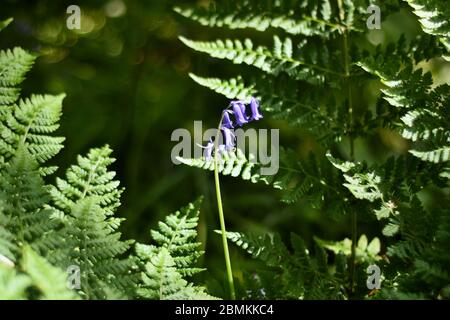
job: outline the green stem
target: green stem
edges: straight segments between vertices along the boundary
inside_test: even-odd
[[[351,234],[352,242],[351,251],[350,274],[350,293],[353,294],[355,290],[355,281],[356,255],[357,232],[357,214],[355,208],[352,208],[351,217]],[[354,161],[354,140],[352,136],[350,138],[350,155],[351,161]]]
[[[355,262],[356,254],[357,230],[357,216],[356,211],[353,207],[352,209],[351,216],[351,228],[352,244],[351,249],[350,280],[350,290],[351,294],[353,294],[355,290],[355,270],[356,266]]]
[[[227,275],[231,299],[233,300],[236,298],[234,284],[233,276],[230,257],[229,253],[227,237],[226,233],[225,220],[223,210],[220,183],[218,165],[218,148],[220,129],[222,124],[223,116],[222,115],[216,135],[214,143],[214,167],[215,187],[217,199],[218,208],[222,239],[225,261],[226,265]]]
[[[348,90],[348,104],[349,126],[350,152],[350,160],[353,161],[355,160],[354,140],[353,131],[354,124],[353,105],[352,88],[350,68],[350,62],[348,40],[348,32],[346,29],[343,34],[343,48],[344,60],[346,79]],[[350,263],[349,273],[350,287],[349,287],[351,296],[354,292],[355,288],[356,248],[357,234],[357,219],[356,212],[355,208],[351,208],[351,235],[352,241]]]

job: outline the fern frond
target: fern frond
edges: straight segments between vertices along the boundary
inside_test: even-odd
[[[408,205],[402,208],[396,221],[402,240],[388,247],[387,253],[392,261],[396,263],[393,267],[400,265],[406,271],[398,273],[395,286],[386,292],[387,297],[401,298],[406,295],[419,295],[423,298],[438,299],[449,299],[450,293],[447,288],[450,284],[450,275],[448,271],[450,267],[450,260],[447,253],[450,242],[450,212],[447,199],[443,199],[441,210],[431,213],[424,209],[417,197],[413,197]]]
[[[443,56],[447,61],[450,61],[450,15],[447,4],[441,1],[431,0],[433,1],[419,0],[405,0],[414,10],[414,12],[419,18],[422,28],[426,33],[440,37],[443,45],[447,52],[447,54]]]
[[[233,151],[221,153],[221,161],[219,161],[218,166],[219,173],[223,175],[230,175],[233,177],[240,177],[244,180],[249,180],[254,183],[261,181],[271,181],[270,177],[266,178],[260,175],[258,169],[260,169],[260,165],[254,161],[253,155],[248,159],[239,148],[234,153]],[[196,159],[188,159],[177,157],[177,160],[186,165],[193,167],[201,168],[205,170],[214,171],[214,162],[211,160],[207,161],[204,157]]]
[[[235,232],[227,232],[227,238],[239,247],[240,247],[253,256],[253,258],[261,260],[271,267],[279,267],[289,255],[289,251],[281,240],[280,236],[277,234],[260,235],[256,234],[246,234]],[[222,232],[217,229],[216,233],[220,234]]]
[[[110,157],[112,150],[107,146],[100,148],[91,149],[86,156],[78,156],[76,165],[72,165],[66,172],[66,179],[56,178],[56,186],[52,187],[50,191],[55,208],[63,214],[69,214],[74,204],[88,197],[95,196],[99,201],[99,205],[104,209],[107,216],[112,216],[117,208],[120,206],[120,197],[123,191],[119,186],[120,182],[114,179],[116,173],[107,169],[116,160]],[[114,224],[121,221],[113,219],[110,221]]]
[[[334,1],[327,0],[309,1],[241,1],[237,2],[220,0],[214,2],[209,8],[199,7],[193,8],[177,7],[173,9],[179,14],[204,26],[213,27],[223,27],[229,29],[253,29],[263,32],[271,28],[278,29],[292,35],[315,36],[328,38],[345,30],[363,32],[367,7],[371,4],[379,4],[385,11],[399,6],[395,1],[385,1],[381,4],[376,1],[343,1],[339,7]]]
[[[450,123],[446,115],[450,112],[450,85],[446,84],[434,88],[431,73],[423,73],[422,69],[415,70],[412,59],[401,59],[396,53],[388,59],[394,64],[385,64],[377,66],[374,59],[359,64],[366,70],[379,77],[381,81],[387,88],[382,90],[385,100],[394,107],[406,109],[398,127],[404,138],[412,140],[421,146],[410,151],[413,155],[425,161],[440,163],[449,161],[450,143]],[[394,65],[399,67],[394,69]],[[403,64],[402,68],[399,63]]]
[[[142,273],[143,285],[142,287],[138,289],[138,294],[142,297],[148,299],[171,300],[210,300],[215,298],[206,294],[204,288],[194,286],[183,279],[181,275],[177,270],[176,264],[166,247],[161,247],[155,255],[151,256],[145,267],[145,272]]]
[[[204,252],[199,250],[201,243],[196,242],[198,218],[202,201],[200,197],[197,201],[189,204],[173,214],[166,216],[165,221],[159,222],[157,230],[151,230],[151,236],[157,246],[166,248],[173,259],[178,272],[183,276],[191,276],[204,270],[204,269],[194,267],[198,259]]]
[[[67,278],[63,271],[49,264],[46,259],[40,256],[29,247],[25,247],[23,252],[22,265],[23,269],[31,279],[33,287],[39,291],[41,300],[68,300],[79,299],[75,292],[67,288]]]
[[[273,292],[274,296],[269,296],[266,298],[277,299],[310,299],[343,298],[342,285],[344,280],[343,273],[340,266],[334,273],[330,272],[328,264],[328,259],[324,250],[320,247],[316,247],[316,255],[311,255],[302,239],[295,234],[291,234],[291,243],[295,253],[291,253],[283,243],[279,235],[275,234],[266,234],[262,235],[252,234],[245,234],[233,232],[227,232],[227,237],[234,243],[249,253],[255,258],[261,260],[271,271],[269,279],[261,276],[260,279],[265,280],[260,285],[260,290],[265,290],[273,285],[274,281],[277,285],[277,290]],[[342,256],[338,256],[339,261]]]
[[[32,281],[27,275],[23,274],[17,274],[16,269],[11,267],[6,266],[0,262],[0,300],[24,300],[28,298],[27,289],[31,285]]]
[[[366,235],[364,234],[360,236],[356,246],[355,256],[356,262],[362,262],[373,263],[381,259],[379,255],[381,248],[381,244],[379,238],[375,237],[369,243]],[[326,249],[331,251],[336,254],[342,254],[350,258],[351,254],[352,241],[347,238],[341,241],[330,241],[321,239],[315,236],[314,239],[318,245]]]
[[[135,264],[133,257],[122,258],[130,248],[133,241],[120,241],[121,234],[112,230],[105,211],[99,204],[99,199],[92,196],[81,199],[73,205],[70,215],[66,216],[64,228],[60,232],[62,242],[53,255],[49,257],[50,261],[64,269],[72,265],[78,266],[81,271],[81,285],[80,294],[87,299],[106,299],[106,287],[110,287],[114,290],[130,295],[136,280],[133,269]]]
[[[250,28],[259,31],[265,31],[270,28],[278,28],[290,34],[294,35],[315,36],[328,37],[331,33],[340,31],[345,27],[331,17],[338,16],[333,10],[329,0],[320,1],[300,4],[296,6],[292,4],[291,10],[285,9],[286,13],[277,11],[274,7],[264,9],[248,2],[240,3],[235,3],[233,8],[228,7],[224,8],[219,4],[214,8],[209,9],[199,8],[175,8],[174,10],[181,15],[199,23],[204,26],[215,27],[226,27],[230,29],[245,29]],[[310,16],[306,15],[310,12]]]
[[[20,48],[15,48],[11,50],[0,51],[0,120],[3,121],[5,114],[11,110],[13,105],[18,99],[20,94],[20,90],[19,86],[25,78],[25,74],[29,71],[35,60],[35,56]],[[2,23],[2,26],[5,27],[12,20],[8,20]]]
[[[337,171],[333,167],[325,158],[321,159],[317,159],[314,155],[310,154],[309,158],[304,161],[299,160],[295,152],[281,148],[280,151],[280,161],[279,170],[274,176],[261,175],[261,170],[264,166],[254,160],[253,155],[250,155],[248,159],[239,148],[234,151],[225,152],[221,154],[221,159],[218,164],[218,171],[223,175],[228,175],[256,183],[261,182],[283,191],[283,196],[282,201],[288,203],[295,203],[301,199],[308,198],[315,207],[319,207],[333,214],[343,212],[345,204],[336,201],[336,194],[339,197],[344,197],[341,178]],[[182,163],[189,166],[199,168],[210,171],[214,171],[214,161],[206,161],[203,157],[198,159],[192,159],[176,158]]]
[[[249,102],[250,98],[255,95],[254,87],[252,86],[246,87],[242,77],[233,78],[226,80],[221,79],[217,78],[207,78],[201,77],[191,73],[189,75],[194,81],[200,85],[208,88],[230,99],[238,99],[244,101]]]
[[[286,81],[283,77],[272,77],[264,75],[257,79],[249,81],[247,85],[242,77],[228,79],[210,78],[206,78],[191,74],[191,78],[197,83],[231,99],[237,99],[245,101],[249,101],[252,97],[257,97],[262,102],[261,107],[264,111],[270,112],[275,119],[279,119],[288,120],[290,124],[301,127],[317,135],[319,140],[330,139],[338,135],[342,128],[336,125],[332,118],[336,116],[339,103],[330,96],[325,96],[317,90],[313,88],[309,88],[301,91],[295,82]]]
[[[46,259],[39,255],[28,246],[23,247],[22,258],[20,264],[21,273],[18,273],[16,268],[8,267],[0,263],[0,300],[38,299],[43,300],[73,300],[79,298],[74,291],[67,288],[66,276],[63,271],[49,264]]]
[[[136,252],[141,261],[144,265],[142,275],[142,283],[138,290],[138,294],[144,298],[151,299],[167,299],[171,300],[188,299],[198,300],[215,299],[207,294],[204,288],[195,286],[183,278],[194,275],[204,270],[195,266],[199,257],[205,252],[199,250],[201,244],[196,241],[199,210],[202,202],[202,197],[194,202],[189,204],[173,214],[167,216],[164,221],[159,222],[157,230],[151,230],[151,236],[155,243],[151,245],[139,244],[136,245]]]
[[[50,219],[52,211],[43,207],[49,199],[48,190],[39,174],[37,162],[32,158],[24,148],[19,148],[15,156],[6,169],[1,172],[0,189],[0,199],[3,199],[3,213],[6,217],[6,221],[2,222],[2,227],[6,229],[15,236],[12,251],[17,258],[20,253],[19,250],[22,245],[29,244],[40,253],[44,253],[54,248],[56,239],[51,231],[56,226],[56,222]]]
[[[15,261],[15,257],[13,253],[16,248],[14,239],[16,239],[14,235],[8,228],[11,222],[9,217],[3,213],[5,207],[4,202],[6,200],[0,199],[0,264],[3,259],[4,261],[2,262],[9,265]]]
[[[210,42],[195,41],[182,37],[179,39],[187,46],[197,51],[209,54],[211,56],[216,58],[229,60],[236,64],[247,64],[275,76],[281,73],[285,73],[296,80],[304,80],[313,84],[321,84],[327,81],[332,82],[345,76],[342,72],[330,69],[320,65],[324,63],[333,64],[334,57],[329,55],[328,50],[321,50],[313,44],[306,42],[298,44],[296,52],[302,52],[302,54],[294,54],[293,41],[289,38],[281,39],[275,35],[273,51],[263,46],[255,47],[251,39],[245,39],[244,43],[240,40],[218,40]],[[340,61],[335,61],[334,66],[339,65]]]
[[[20,100],[19,104],[12,110],[5,115],[5,119],[0,125],[1,138],[0,143],[0,154],[6,160],[10,159],[15,153],[19,146],[23,144],[31,155],[40,163],[44,163],[55,156],[63,147],[62,143],[66,138],[50,136],[50,134],[57,130],[59,126],[58,122],[61,115],[62,101],[66,95],[61,95],[57,96],[45,95],[32,95],[30,99]],[[54,172],[55,167],[45,168],[40,169],[43,174],[48,174]]]
[[[13,20],[13,18],[8,18],[8,19],[1,21],[0,22],[0,31],[1,31],[9,25]]]
[[[413,150],[409,151],[414,155],[422,160],[437,163],[444,162],[448,162],[450,159],[450,146],[446,147],[430,151],[421,152],[421,151]]]

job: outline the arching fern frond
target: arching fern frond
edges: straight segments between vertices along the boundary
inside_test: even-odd
[[[392,262],[387,268],[398,269],[400,265],[402,272],[398,272],[395,281],[395,285],[385,288],[382,293],[383,298],[399,299],[409,295],[430,299],[448,299],[450,295],[450,275],[448,271],[450,267],[450,261],[447,254],[450,243],[450,211],[448,207],[448,199],[444,199],[438,211],[430,212],[424,209],[418,197],[412,197],[410,203],[399,209],[400,213],[391,223],[396,226],[398,232],[401,236],[401,240],[389,246],[387,252]]]
[[[441,41],[447,52],[443,57],[448,61],[450,61],[450,13],[446,2],[434,0],[404,0],[414,9],[414,13],[419,17],[421,25],[424,31],[424,32],[440,37]]]
[[[174,10],[181,15],[204,26],[213,27],[223,27],[229,29],[253,29],[263,32],[271,28],[279,29],[291,35],[314,36],[328,38],[342,31],[347,28],[353,31],[363,32],[366,20],[364,16],[367,12],[367,7],[372,4],[380,5],[384,11],[399,6],[395,1],[385,1],[381,4],[377,1],[358,0],[337,2],[330,0],[306,1],[308,0],[284,1],[230,1],[216,0],[209,7],[185,8],[176,7]]]
[[[93,196],[97,197],[100,206],[104,209],[107,216],[112,216],[117,208],[120,206],[120,197],[123,191],[119,186],[120,182],[114,179],[116,173],[107,169],[116,160],[110,156],[112,152],[108,145],[101,148],[91,149],[86,156],[78,156],[76,165],[72,165],[66,172],[66,179],[57,178],[55,186],[50,191],[55,208],[63,214],[69,214],[74,204],[80,200]]]
[[[339,81],[340,77],[344,76],[343,70],[339,72],[340,60],[336,60],[336,56],[331,56],[328,51],[321,46],[306,41],[298,44],[295,49],[291,38],[286,38],[282,41],[278,36],[274,36],[273,50],[263,46],[254,47],[253,43],[249,38],[243,42],[237,39],[233,40],[228,39],[209,42],[195,41],[180,37],[180,40],[189,47],[197,51],[206,53],[213,57],[217,58],[230,60],[237,64],[246,64],[257,68],[267,73],[275,76],[283,72],[297,80],[303,80],[313,84],[321,84],[326,81],[331,84]],[[334,69],[327,68],[327,65],[335,65]]]
[[[197,22],[204,26],[215,27],[226,27],[230,29],[245,29],[250,28],[260,31],[265,31],[270,28],[278,28],[290,34],[297,35],[316,36],[328,37],[331,33],[340,31],[342,27],[337,19],[331,19],[337,16],[333,10],[329,0],[324,0],[311,3],[296,3],[284,4],[280,2],[270,7],[261,3],[257,4],[251,1],[229,2],[224,6],[220,1],[209,9],[201,8],[175,8],[174,10],[181,15]]]
[[[11,50],[0,50],[0,120],[3,121],[6,114],[12,109],[13,105],[18,99],[20,94],[20,90],[19,86],[25,78],[25,74],[29,71],[35,60],[35,56],[20,48],[15,48]],[[6,23],[2,25],[5,27]]]
[[[191,78],[197,83],[231,99],[237,99],[245,101],[249,101],[252,97],[256,97],[263,102],[260,107],[265,111],[270,112],[275,119],[281,119],[288,120],[291,125],[301,126],[306,130],[315,133],[320,139],[330,139],[338,135],[341,129],[332,118],[337,116],[339,102],[334,100],[334,96],[325,96],[317,90],[304,90],[300,93],[299,89],[295,82],[286,81],[282,76],[274,78],[263,75],[260,79],[251,80],[246,83],[242,77],[228,79],[210,78],[206,78],[191,74]]]
[[[382,90],[385,100],[394,107],[406,109],[401,118],[401,122],[398,128],[403,137],[416,142],[417,147],[410,151],[415,156],[425,161],[437,163],[448,162],[450,158],[450,122],[447,116],[450,111],[450,84],[444,84],[434,88],[431,73],[423,73],[422,69],[414,70],[413,60],[407,59],[400,59],[398,55],[394,54],[387,60],[387,64],[378,65],[375,59],[369,59],[359,64],[365,69],[378,77],[387,88]],[[400,68],[391,68],[396,64]],[[403,60],[401,67],[398,63]]]
[[[62,101],[66,95],[63,94],[58,96],[44,95],[32,95],[30,99],[20,100],[17,106],[5,115],[4,119],[0,124],[0,131],[1,135],[0,146],[0,153],[5,160],[9,159],[14,155],[20,144],[23,144],[31,155],[40,163],[44,163],[56,155],[63,147],[62,142],[66,139],[49,135],[58,129],[62,106]],[[57,167],[43,167],[40,169],[42,174],[49,174],[55,171]]]
[[[176,264],[174,260],[171,256],[167,248],[162,247],[158,252],[151,256],[149,261],[145,264],[145,271],[142,275],[143,279],[143,286],[138,289],[138,294],[142,297],[147,299],[170,300],[210,300],[215,298],[206,294],[204,288],[194,286],[183,279],[181,275],[177,270]]]
[[[52,262],[64,269],[72,265],[78,266],[82,270],[80,294],[84,299],[105,299],[107,295],[107,287],[130,296],[134,293],[132,291],[137,278],[134,272],[134,257],[123,258],[125,253],[129,250],[133,241],[122,241],[120,233],[112,229],[105,211],[99,204],[98,198],[92,196],[81,199],[73,205],[70,215],[66,216],[64,227],[60,232],[61,242],[54,254],[49,258]]]
[[[343,184],[352,194],[356,198],[362,200],[366,200],[375,204],[372,208],[373,212],[379,220],[392,217],[398,214],[398,210],[397,205],[404,201],[408,202],[412,194],[414,194],[433,184],[442,184],[442,180],[440,177],[443,167],[429,163],[425,163],[414,157],[410,156],[389,157],[384,164],[369,166],[363,162],[359,162],[355,163],[342,161],[333,157],[329,152],[327,156],[330,162],[343,173],[345,181]]]
[[[49,199],[48,189],[38,172],[38,164],[28,153],[24,148],[19,148],[16,154],[7,168],[1,171],[0,188],[0,197],[3,201],[3,213],[6,217],[5,221],[0,222],[3,228],[14,235],[13,247],[9,246],[16,259],[20,256],[20,247],[26,244],[29,244],[40,253],[44,254],[53,249],[57,240],[51,230],[56,226],[56,222],[50,219],[52,211],[44,207]]]
[[[176,212],[167,216],[164,221],[158,222],[158,229],[150,231],[152,238],[158,247],[165,247],[173,258],[178,272],[183,276],[191,276],[204,270],[195,266],[198,259],[204,252],[199,250],[201,243],[196,241],[197,233],[196,229],[197,227],[202,199],[202,197],[196,201],[187,205]],[[146,248],[141,246],[139,250],[142,254]]]
[[[263,260],[269,267],[279,267],[286,261],[284,260],[290,253],[278,234],[261,235],[257,234],[245,234],[237,232],[227,232],[227,238],[239,247],[240,247],[253,256],[253,258]],[[216,233],[220,234],[219,229]]]
[[[151,299],[167,299],[171,300],[188,299],[213,299],[214,297],[207,295],[204,288],[196,286],[184,279],[205,270],[196,266],[198,259],[204,252],[198,249],[201,245],[197,240],[197,231],[198,219],[202,198],[200,198],[194,202],[189,204],[178,211],[167,216],[164,221],[159,222],[158,229],[151,230],[151,236],[155,244],[148,245],[142,244],[136,244],[136,252],[138,256],[143,264],[142,283],[137,293],[144,298]]]
[[[11,218],[3,213],[5,207],[4,200],[0,199],[0,261],[4,261],[2,262],[9,265],[16,259],[13,253],[15,249],[15,240],[14,242],[15,237],[13,233],[7,228],[11,224],[10,219]]]
[[[280,149],[280,158],[279,171],[274,175],[270,176],[261,174],[261,169],[265,166],[255,161],[252,154],[247,158],[239,148],[235,151],[221,153],[221,159],[218,164],[218,171],[223,175],[228,175],[250,181],[253,183],[262,182],[275,188],[283,191],[282,201],[289,203],[293,203],[302,198],[308,198],[314,207],[320,207],[325,210],[334,213],[343,212],[344,208],[341,201],[335,201],[336,195],[340,197],[347,197],[343,192],[341,176],[325,158],[319,159],[312,154],[304,161],[298,160],[298,156],[293,151],[289,150]],[[199,168],[210,171],[214,171],[214,163],[212,160],[206,161],[204,157],[197,159],[186,159],[177,157],[177,160],[186,165]]]
[[[67,288],[67,275],[60,269],[49,264],[47,260],[40,256],[29,247],[25,247],[23,252],[22,265],[23,271],[30,277],[32,286],[32,287],[40,292],[39,299],[44,300],[68,300],[79,299],[75,292]]]
[[[0,31],[1,31],[9,25],[13,20],[13,18],[8,18],[8,19],[1,21],[0,22]]]
[[[28,298],[27,293],[27,288],[31,285],[32,281],[27,275],[23,274],[17,274],[16,269],[11,267],[6,266],[0,262],[0,300],[24,300]]]
[[[266,291],[266,298],[273,299],[339,299],[344,297],[343,288],[344,278],[345,260],[343,255],[337,255],[334,273],[330,270],[326,253],[320,246],[316,246],[314,255],[310,253],[302,239],[297,234],[291,234],[291,243],[294,250],[292,252],[286,247],[277,234],[245,234],[233,232],[227,232],[227,237],[234,243],[249,253],[256,259],[263,261],[267,267],[271,269],[270,277],[266,278],[263,273],[257,272],[260,283],[257,289]]]
[[[256,96],[256,92],[253,85],[246,86],[242,77],[240,75],[236,78],[227,79],[211,78],[207,78],[201,77],[191,73],[190,76],[195,82],[216,92],[225,96],[230,99],[237,99],[248,102],[252,96]]]
[[[21,273],[18,273],[16,268],[6,267],[0,263],[0,300],[20,300],[24,299],[55,300],[70,300],[79,299],[75,292],[67,288],[66,275],[63,271],[49,264],[46,259],[39,255],[28,246],[24,246],[22,257],[20,264]]]

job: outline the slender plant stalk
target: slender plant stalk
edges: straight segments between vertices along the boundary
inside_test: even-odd
[[[218,147],[220,130],[222,123],[223,119],[223,115],[222,115],[216,135],[214,143],[214,168],[215,186],[219,216],[222,238],[223,247],[226,266],[229,287],[231,300],[235,300],[236,297],[235,292],[233,276],[230,257],[229,253],[225,222],[223,210],[222,199],[221,194],[219,174],[218,165]]]
[[[343,35],[343,50],[345,70],[347,87],[348,87],[348,104],[349,126],[350,152],[350,160],[354,161],[355,158],[353,128],[354,124],[353,113],[353,105],[352,88],[350,68],[350,62],[348,42],[348,30],[344,30]],[[353,294],[355,289],[355,272],[356,264],[355,266],[356,254],[357,228],[357,221],[356,210],[353,208],[351,208],[351,237],[352,239],[351,252],[349,273],[350,287],[349,285],[350,294]]]

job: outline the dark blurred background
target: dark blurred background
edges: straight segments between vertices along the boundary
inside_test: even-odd
[[[122,206],[118,214],[126,218],[122,229],[124,237],[149,242],[148,230],[167,214],[204,194],[205,200],[201,217],[200,236],[207,249],[205,259],[209,276],[220,280],[224,274],[222,251],[219,237],[212,232],[218,225],[212,173],[172,164],[169,154],[175,143],[170,141],[171,132],[177,128],[193,129],[193,120],[204,120],[204,127],[216,127],[219,119],[220,110],[228,104],[226,99],[195,84],[188,76],[189,71],[204,76],[232,77],[239,73],[251,73],[251,69],[244,69],[194,53],[177,40],[180,34],[196,39],[209,39],[226,35],[230,37],[230,32],[203,28],[176,15],[171,8],[177,5],[201,5],[208,1],[185,0],[181,1],[83,0],[58,1],[50,0],[0,0],[0,20],[13,17],[14,23],[0,34],[0,49],[18,46],[40,53],[40,57],[24,83],[23,96],[33,93],[66,93],[61,127],[59,133],[67,138],[64,149],[54,161],[60,168],[57,174],[62,176],[66,168],[76,161],[76,154],[87,152],[89,148],[109,144],[114,150],[114,156],[117,160],[113,167],[126,190],[122,200]],[[329,217],[312,209],[304,202],[289,206],[279,202],[279,195],[271,188],[226,177],[222,179],[225,212],[229,231],[279,231],[286,239],[291,231],[299,234],[310,242],[313,234],[326,239],[341,239],[349,235],[347,219]],[[385,150],[405,151],[405,142],[389,132],[381,132],[376,141],[382,145],[377,147],[369,140],[370,149],[366,144],[360,143],[358,158],[376,160],[388,155]],[[316,144],[313,138],[300,129],[294,129],[266,117],[263,126],[281,128],[281,143],[304,154]],[[397,37],[401,30],[405,30],[412,36],[420,30],[418,24],[407,13],[401,18],[386,22],[388,32],[374,31],[369,36],[374,43]],[[81,30],[70,31],[66,29],[67,7],[73,3],[81,7]],[[232,249],[232,258],[237,275],[244,260],[239,251]],[[375,236],[380,228],[364,229],[364,225],[361,231]],[[261,37],[258,33],[238,31],[234,34]],[[435,68],[437,76],[449,73],[439,65]],[[378,222],[370,221],[372,226]]]

